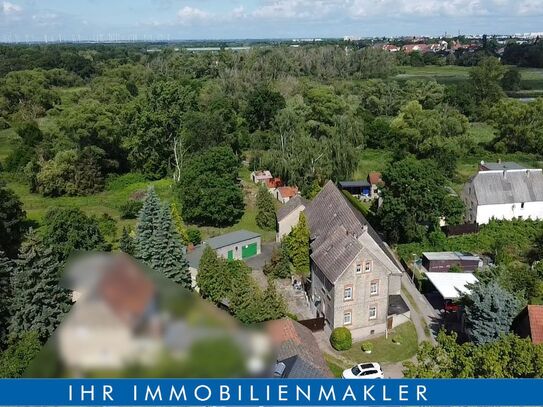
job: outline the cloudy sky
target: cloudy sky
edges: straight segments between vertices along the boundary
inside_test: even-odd
[[[510,33],[543,31],[543,0],[0,0],[0,41],[13,40],[21,41],[51,39],[94,39],[98,38],[177,39],[284,38],[299,37],[341,37],[346,35],[367,36],[422,34],[465,33]]]

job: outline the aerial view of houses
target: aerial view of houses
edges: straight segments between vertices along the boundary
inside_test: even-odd
[[[235,6],[214,0],[184,3],[133,0],[129,12],[114,2],[50,2],[48,8],[32,1],[9,0],[0,7],[0,377],[28,377],[329,378],[360,379],[399,378],[543,378],[543,33],[535,31],[541,1],[498,1],[477,3],[478,12],[464,4],[394,5],[390,2],[338,1],[237,1]]]

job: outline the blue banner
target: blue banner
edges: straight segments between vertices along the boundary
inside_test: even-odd
[[[14,379],[0,380],[0,405],[9,406],[33,405],[38,406],[145,406],[149,405],[164,406],[266,406],[318,405],[415,406],[543,406],[543,381],[534,379],[515,379],[509,380],[489,379],[427,380],[340,380],[204,379]]]

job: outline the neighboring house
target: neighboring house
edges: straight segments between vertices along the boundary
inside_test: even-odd
[[[466,219],[469,223],[486,224],[492,219],[502,220],[523,219],[531,219],[536,220],[543,219],[543,174],[541,169],[512,169],[508,170],[491,170],[481,171],[476,175],[464,186],[463,197],[466,208]]]
[[[530,338],[534,344],[539,344],[543,343],[543,305],[528,305],[513,322],[513,331],[522,338]]]
[[[280,202],[284,204],[288,202],[293,198],[298,195],[298,191],[299,192],[297,187],[279,187],[274,190],[274,195],[276,199]]]
[[[273,177],[270,171],[266,170],[262,171],[253,171],[251,174],[251,180],[255,183],[266,183],[267,181],[272,179]]]
[[[517,170],[526,169],[525,167],[515,162],[502,162],[500,159],[498,162],[492,163],[487,163],[482,160],[479,166],[479,171],[496,171],[513,170]]]
[[[366,180],[348,181],[343,181],[339,182],[339,187],[343,190],[347,191],[352,195],[361,200],[368,200],[375,199],[379,198],[379,189],[383,184],[381,173],[377,172],[370,172]]]
[[[114,369],[119,368],[131,362],[143,363],[156,357],[160,347],[159,339],[152,333],[160,326],[156,306],[154,284],[139,270],[139,266],[127,256],[119,255],[97,272],[98,278],[93,280],[85,279],[86,287],[75,287],[80,294],[76,303],[58,329],[58,348],[61,359],[65,366],[72,369]],[[76,285],[82,281],[71,281]]]
[[[429,45],[425,44],[407,44],[402,47],[402,49],[405,53],[409,54],[415,52],[426,53],[431,51],[431,47]]]
[[[289,234],[293,227],[297,224],[299,219],[300,213],[304,211],[309,201],[298,194],[278,210],[277,215],[278,231],[276,235],[276,241],[280,242],[285,235]]]
[[[275,377],[280,378],[332,378],[333,375],[324,359],[321,351],[315,338],[310,330],[292,319],[284,319],[267,322],[266,329],[276,353],[276,360]]]
[[[297,208],[304,206],[311,234],[311,287],[310,294],[311,300],[325,320],[327,326],[331,329],[344,326],[350,329],[355,339],[385,332],[388,321],[390,328],[394,324],[395,310],[400,310],[403,315],[406,307],[400,295],[401,287],[402,267],[391,251],[359,211],[355,209],[333,182],[329,181],[313,201],[304,203],[300,201]],[[396,307],[389,307],[390,296],[395,296]],[[287,234],[290,230],[285,226],[281,233]],[[397,307],[399,301],[404,304]],[[291,213],[296,209],[290,208]],[[393,312],[390,316],[389,309]]]
[[[238,231],[208,239],[201,244],[195,247],[191,247],[187,249],[187,259],[189,263],[189,267],[194,283],[195,281],[201,258],[206,245],[210,246],[214,250],[216,251],[217,255],[228,260],[244,260],[261,254],[261,234],[243,230]]]
[[[269,190],[275,190],[275,189],[283,186],[283,183],[281,179],[282,178],[276,177],[266,181],[266,185]]]
[[[422,265],[429,272],[448,272],[451,267],[457,266],[464,272],[473,272],[479,269],[483,266],[483,262],[481,258],[470,253],[452,252],[423,252]]]
[[[379,172],[370,172],[368,176],[368,181],[371,186],[371,195],[373,199],[378,198],[379,198],[380,193],[380,189],[384,184],[382,178],[382,174]]]

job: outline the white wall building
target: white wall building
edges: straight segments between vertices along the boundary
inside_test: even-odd
[[[467,213],[467,221],[471,223],[486,224],[492,219],[502,220],[525,219],[539,220],[543,218],[543,173],[541,169],[511,169],[509,170],[499,170],[481,171],[476,175],[464,186],[463,197]]]

